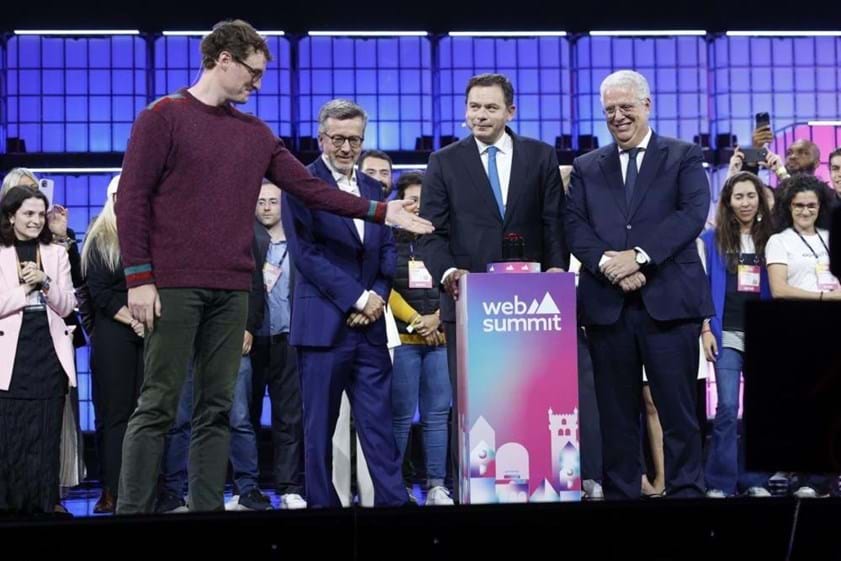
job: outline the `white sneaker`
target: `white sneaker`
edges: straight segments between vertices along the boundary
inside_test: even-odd
[[[280,508],[292,510],[301,509],[307,509],[307,503],[300,494],[293,493],[285,494],[280,496]]]
[[[239,500],[240,496],[238,495],[233,495],[230,500],[225,503],[225,511],[243,511],[248,509],[239,504]]]
[[[715,489],[709,489],[706,493],[706,497],[716,499],[723,499],[728,496],[721,490]]]
[[[799,498],[818,498],[818,493],[814,488],[807,486],[801,486],[792,494]]]
[[[428,491],[425,504],[428,506],[435,505],[454,505],[454,500],[450,497],[450,493],[444,486],[436,486]]]
[[[584,498],[590,500],[603,500],[604,498],[603,488],[599,482],[591,479],[587,479],[582,482],[582,489],[584,494]]]
[[[759,486],[755,486],[748,488],[746,494],[750,497],[772,497],[771,493],[763,487]]]

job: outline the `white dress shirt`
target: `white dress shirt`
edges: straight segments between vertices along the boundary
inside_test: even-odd
[[[652,129],[649,127],[648,131],[640,143],[635,147],[642,149],[637,153],[636,160],[638,175],[641,168],[652,134]],[[621,171],[623,183],[626,179],[630,156],[627,150],[623,149],[617,145],[619,153]],[[635,245],[634,249],[639,251],[643,256],[647,262],[650,262],[650,256],[640,247]],[[599,261],[600,267],[610,259],[604,254]]]
[[[350,177],[333,167],[327,157],[322,154],[322,159],[327,167],[330,171],[340,190],[357,196],[361,196],[357,181],[356,170],[354,167]],[[368,300],[369,295],[371,291],[364,290],[353,306],[359,311],[363,310]],[[364,242],[364,235],[365,225],[363,220],[354,218],[353,222],[361,241]]]
[[[493,144],[498,150],[496,156],[496,162],[502,196],[503,206],[507,204],[507,200],[509,188],[513,156],[513,140],[507,132],[503,132],[502,136]],[[488,149],[491,145],[482,142],[474,137],[480,153],[480,157],[487,176],[488,172]]]
[[[503,207],[507,205],[507,200],[510,182],[511,171],[513,158],[513,140],[507,132],[503,132],[502,136],[493,144],[498,150],[496,156],[497,171],[499,176]],[[492,145],[486,144],[474,137],[486,175],[488,174],[488,148]],[[449,274],[457,269],[453,267],[444,272],[441,279],[442,284]]]
[[[340,190],[347,193],[352,194],[358,197],[361,196],[357,181],[356,168],[354,167],[350,177],[333,167],[326,156],[322,154],[322,159],[330,171]],[[353,222],[359,236],[360,240],[364,242],[364,233],[365,227],[364,220],[354,217]]]

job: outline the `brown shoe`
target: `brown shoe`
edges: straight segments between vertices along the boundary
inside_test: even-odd
[[[53,512],[54,516],[65,517],[73,517],[73,514],[69,512],[65,506],[60,502],[54,505]]]
[[[107,489],[103,489],[101,496],[94,506],[93,512],[97,514],[114,513],[115,509],[115,499],[111,492]]]

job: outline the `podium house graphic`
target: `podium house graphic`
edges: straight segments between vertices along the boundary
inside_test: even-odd
[[[470,503],[552,502],[580,500],[580,474],[578,409],[574,408],[571,414],[557,414],[550,408],[548,412],[548,430],[550,443],[553,480],[544,479],[529,497],[530,461],[529,451],[520,442],[507,442],[497,448],[495,429],[480,415],[469,432],[470,452]]]

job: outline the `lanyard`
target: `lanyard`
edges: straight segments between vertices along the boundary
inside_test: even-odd
[[[809,249],[817,261],[819,258],[817,254],[812,247],[806,240],[799,232],[795,230],[797,234],[803,242]],[[828,255],[829,250],[826,244],[823,239],[820,235],[816,229],[816,234]]]

